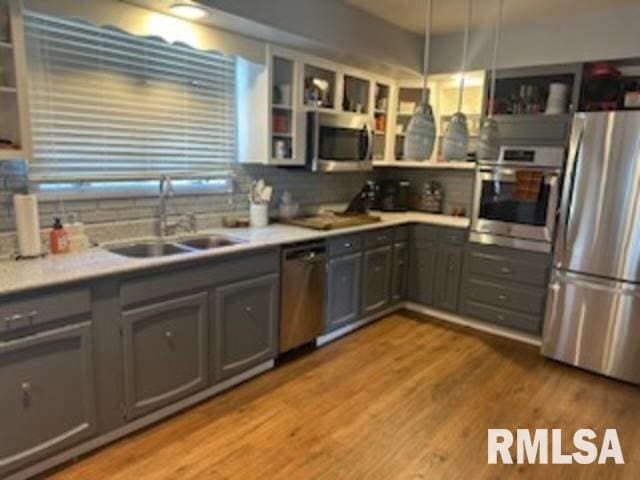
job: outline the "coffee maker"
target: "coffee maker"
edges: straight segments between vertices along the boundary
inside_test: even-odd
[[[410,182],[403,180],[383,180],[378,182],[377,187],[377,193],[376,206],[378,210],[389,212],[404,212],[409,210]]]

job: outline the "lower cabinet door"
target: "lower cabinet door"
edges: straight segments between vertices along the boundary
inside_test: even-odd
[[[409,285],[409,297],[412,301],[426,305],[433,305],[435,294],[436,262],[436,245],[431,243],[421,242],[418,244],[414,244],[411,249],[410,254]]]
[[[328,266],[328,278],[326,318],[326,330],[329,331],[339,328],[358,319],[359,309],[360,276],[362,260],[362,257],[360,253],[354,254],[331,259]]]
[[[227,285],[217,288],[215,295],[214,345],[213,360],[216,381],[231,377],[265,361],[275,358],[277,350],[279,276],[274,274]]]
[[[96,410],[92,353],[91,324],[87,322],[69,327],[62,328],[0,344],[0,477],[9,472],[41,459],[89,438],[96,432]]]
[[[406,242],[399,242],[394,245],[393,252],[391,298],[392,303],[396,303],[405,299],[407,295],[408,285],[409,250]]]
[[[456,312],[458,311],[463,255],[463,251],[461,248],[444,246],[438,250],[437,261],[437,274],[436,295],[435,302],[437,307],[447,311]]]
[[[131,418],[144,414],[175,401],[205,387],[208,381],[208,293],[199,293],[145,306],[124,313],[123,318],[125,397],[127,416]]]
[[[362,314],[366,316],[383,308],[389,304],[391,299],[391,267],[393,246],[387,246],[365,251],[364,255],[363,274],[362,305]]]

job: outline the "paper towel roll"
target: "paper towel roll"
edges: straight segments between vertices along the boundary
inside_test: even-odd
[[[19,254],[23,257],[36,257],[42,254],[42,246],[40,232],[37,197],[36,195],[28,195],[16,194],[13,198],[16,225],[18,240]]]

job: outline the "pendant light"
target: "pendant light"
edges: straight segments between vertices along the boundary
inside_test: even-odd
[[[496,17],[491,75],[491,79],[488,111],[488,115],[483,122],[481,127],[477,153],[477,160],[497,160],[501,144],[501,140],[498,122],[494,119],[495,101],[496,77],[496,69],[501,29],[503,6],[503,0],[497,0],[498,5],[498,9]]]
[[[432,10],[432,0],[426,0],[425,17],[425,42],[423,56],[423,85],[421,102],[417,107],[409,122],[404,141],[404,154],[403,158],[413,160],[426,161],[431,157],[435,143],[436,133],[436,128],[432,110],[429,100],[429,94],[427,86],[430,43],[430,37]]]
[[[465,77],[470,30],[470,24],[472,12],[472,0],[467,0],[467,8],[466,25],[464,38],[458,105],[457,112],[452,116],[443,141],[443,154],[445,159],[449,161],[466,161],[468,151],[469,135],[466,116],[462,112],[462,105],[465,83]]]

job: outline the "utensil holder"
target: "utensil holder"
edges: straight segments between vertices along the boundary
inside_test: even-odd
[[[251,227],[263,227],[268,225],[269,221],[269,206],[265,204],[250,204],[250,223]]]

